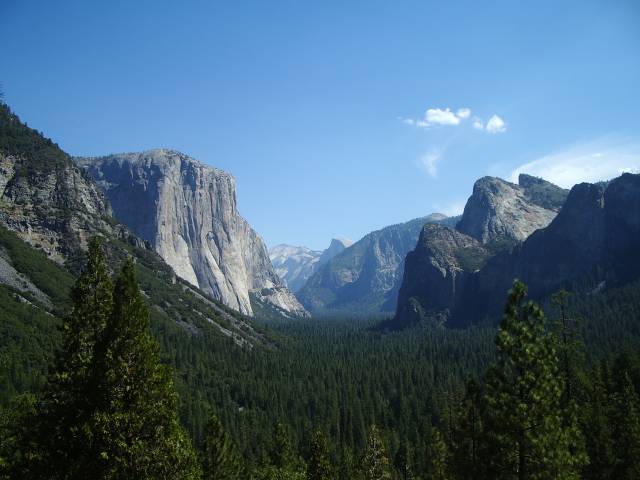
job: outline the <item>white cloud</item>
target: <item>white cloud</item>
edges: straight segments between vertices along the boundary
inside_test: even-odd
[[[426,129],[436,126],[455,126],[459,125],[464,121],[471,118],[471,109],[463,107],[454,111],[450,108],[440,109],[442,108],[431,108],[427,109],[423,117],[416,119],[398,117],[402,122],[408,125]],[[475,116],[472,117],[472,125],[474,129],[485,131],[491,134],[496,134],[505,132],[507,128],[506,122],[500,117],[494,114],[485,124],[482,118]]]
[[[413,126],[420,128],[429,128],[436,125],[447,126],[455,126],[460,124],[462,120],[466,120],[471,114],[471,110],[468,108],[460,108],[455,112],[448,108],[443,109],[437,108],[428,108],[423,117],[418,119],[404,118],[400,118],[404,123]]]
[[[459,108],[456,113],[458,118],[462,119],[466,119],[469,118],[471,114],[471,110],[468,108]]]
[[[502,133],[506,131],[506,124],[502,118],[497,115],[493,115],[487,123],[485,128],[487,132],[493,134]]]
[[[433,178],[437,178],[437,163],[441,160],[442,156],[442,150],[438,149],[432,149],[421,157],[419,162],[421,166],[426,172],[429,176]]]
[[[519,173],[525,173],[543,178],[565,188],[570,188],[577,183],[586,182],[595,182],[614,178],[626,172],[640,172],[640,143],[634,143],[615,137],[604,137],[587,143],[573,146],[565,150],[553,153],[519,166],[512,171],[509,176],[512,181],[517,181]]]
[[[425,122],[429,125],[458,125],[460,122],[460,118],[453,112],[448,108],[444,110],[437,108],[431,108],[426,111],[425,116]]]

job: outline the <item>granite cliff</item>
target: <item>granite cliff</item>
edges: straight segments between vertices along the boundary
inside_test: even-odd
[[[205,165],[186,155],[172,150],[158,149],[145,152],[113,155],[97,158],[77,158],[76,162],[102,187],[112,206],[115,216],[139,236],[148,241],[159,255],[173,268],[177,275],[234,309],[248,315],[253,314],[252,299],[266,302],[288,315],[303,316],[308,314],[275,273],[263,241],[238,212],[234,177],[224,171]]]
[[[475,182],[472,195],[467,201],[462,218],[456,226],[457,230],[479,240],[484,244],[498,240],[523,241],[534,231],[547,226],[555,217],[566,199],[567,191],[541,179],[522,174],[519,178],[519,184],[514,184],[495,177],[484,177]]]
[[[64,261],[65,257],[85,245],[88,238],[97,231],[113,231],[110,206],[102,193],[57,145],[34,130],[27,127],[10,110],[8,106],[0,104],[0,133],[2,137],[0,143],[0,223],[16,233],[21,239],[44,251],[48,257],[60,263]]]
[[[394,325],[400,327],[422,319],[429,319],[459,327],[477,323],[493,322],[499,319],[505,293],[517,277],[527,284],[531,298],[542,300],[562,288],[583,292],[594,292],[624,284],[640,277],[640,256],[636,251],[640,241],[640,175],[626,174],[607,183],[575,185],[570,191],[563,206],[548,224],[535,230],[543,216],[534,216],[530,225],[522,223],[534,209],[522,204],[518,193],[508,192],[507,200],[521,206],[523,213],[513,215],[519,219],[515,227],[486,214],[477,216],[488,221],[468,222],[462,225],[479,225],[483,228],[467,229],[474,232],[476,238],[457,232],[424,232],[415,250],[407,256],[404,278]],[[546,202],[547,210],[556,209],[554,202],[563,197],[558,190],[537,182],[552,197],[545,199],[538,189],[536,202],[539,206]],[[499,197],[493,197],[491,211],[503,213],[511,208],[501,208]],[[523,241],[517,241],[516,233],[533,230]],[[475,187],[471,201],[479,203]],[[512,240],[508,243],[497,242],[499,238]],[[474,211],[475,207],[465,209],[465,214]]]
[[[404,326],[427,318],[438,323],[449,323],[462,309],[461,304],[470,300],[462,300],[473,277],[495,256],[500,256],[515,248],[535,231],[545,227],[557,216],[567,196],[567,191],[541,179],[521,174],[517,185],[495,177],[484,177],[475,182],[472,194],[466,203],[463,215],[454,228],[425,226],[416,247],[407,255],[402,283],[396,311],[396,326]]]

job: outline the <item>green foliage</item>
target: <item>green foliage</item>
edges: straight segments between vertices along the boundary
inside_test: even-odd
[[[70,305],[69,300],[69,294],[74,282],[73,276],[59,265],[47,259],[44,253],[31,247],[13,233],[0,225],[0,249],[6,253],[12,266],[19,272],[25,275],[30,281],[50,298],[54,306],[54,312],[58,314],[64,314]]]
[[[488,253],[484,248],[475,246],[470,246],[457,249],[454,253],[457,260],[462,269],[468,272],[474,272],[483,267],[489,257]]]
[[[561,406],[564,385],[558,370],[559,364],[555,337],[546,331],[544,314],[537,304],[530,302],[523,303],[527,288],[517,280],[509,294],[504,316],[497,338],[498,362],[489,372],[487,386],[488,423],[487,430],[491,453],[491,468],[496,478],[519,479],[578,478],[578,471],[585,460],[582,455],[572,452],[572,437],[579,434],[576,422],[565,426]]]
[[[621,380],[619,388],[613,398],[614,406],[612,426],[616,459],[612,477],[623,480],[640,479],[640,400],[628,373],[626,373]]]
[[[207,426],[203,456],[204,480],[238,480],[244,477],[243,465],[235,450],[218,417],[212,416]]]
[[[71,165],[71,159],[55,144],[49,139],[43,137],[41,133],[25,126],[6,104],[0,102],[0,154],[14,156],[20,159],[17,165],[17,175],[45,175],[52,171]]]
[[[157,346],[148,333],[148,313],[137,286],[132,262],[126,263],[113,289],[101,244],[95,238],[90,245],[87,269],[79,278],[73,291],[73,310],[65,320],[63,346],[44,391],[42,401],[33,414],[21,416],[14,430],[20,432],[15,442],[16,448],[5,468],[16,478],[197,478],[199,474],[195,453],[178,422],[176,413],[177,399],[173,390],[170,372],[159,363]]]
[[[427,465],[427,478],[434,480],[446,480],[449,478],[448,467],[448,455],[449,457],[448,447],[444,440],[442,433],[437,427],[433,427],[432,434],[426,453]]]
[[[330,464],[328,443],[326,437],[322,431],[318,430],[313,433],[310,449],[310,456],[307,471],[307,480],[331,480],[333,477],[331,464]]]
[[[378,429],[374,424],[369,431],[367,444],[362,461],[362,474],[364,480],[389,480],[392,478],[390,465],[386,449]]]
[[[6,407],[14,396],[26,392],[39,390],[45,382],[51,353],[61,342],[62,336],[60,330],[61,322],[36,306],[27,302],[21,294],[5,286],[0,285],[0,302],[1,308],[0,335],[0,407]]]

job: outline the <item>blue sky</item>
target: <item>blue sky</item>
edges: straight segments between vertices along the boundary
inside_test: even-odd
[[[236,175],[240,210],[270,246],[280,243],[301,244],[320,250],[334,237],[358,238],[372,230],[437,211],[456,213],[470,194],[474,180],[486,174],[508,178],[525,170],[565,184],[610,177],[640,165],[640,10],[638,1],[497,1],[493,2],[363,1],[132,1],[0,0],[0,78],[7,102],[28,124],[50,136],[72,155],[96,155],[161,147],[174,148]]]

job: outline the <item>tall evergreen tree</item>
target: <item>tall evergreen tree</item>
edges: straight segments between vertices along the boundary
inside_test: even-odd
[[[488,419],[487,430],[492,446],[492,473],[495,479],[514,479],[518,480],[560,478],[567,479],[578,478],[578,471],[585,458],[571,453],[571,437],[578,434],[577,424],[565,425],[561,402],[564,386],[559,370],[556,340],[545,328],[545,317],[539,306],[533,302],[524,302],[527,287],[522,283],[516,280],[509,293],[505,312],[496,340],[498,355],[498,362],[488,373],[487,389]]]
[[[582,430],[585,436],[587,453],[590,460],[584,470],[583,475],[588,480],[596,480],[612,478],[615,460],[613,440],[610,421],[611,399],[603,378],[603,365],[598,365],[593,370],[586,404],[582,411]]]
[[[475,380],[471,379],[466,384],[465,393],[460,402],[452,434],[453,441],[452,450],[452,469],[459,479],[472,480],[483,478],[485,467],[483,460],[484,447],[483,436],[483,419],[484,412],[483,407],[482,388]]]
[[[640,479],[640,400],[628,374],[626,372],[620,382],[619,390],[616,394],[614,400],[613,431],[615,442],[616,461],[612,478],[623,480]]]
[[[431,480],[446,480],[449,478],[448,467],[448,449],[441,432],[437,427],[433,427],[431,438],[429,442],[426,454],[427,478]]]
[[[389,461],[384,444],[377,426],[373,425],[370,430],[366,448],[362,463],[363,480],[391,480],[391,475]]]
[[[23,468],[31,478],[89,478],[95,469],[95,453],[92,449],[94,432],[89,426],[89,420],[97,405],[98,397],[93,380],[95,376],[92,372],[96,345],[106,326],[112,307],[112,286],[102,242],[97,236],[90,240],[86,270],[78,278],[72,292],[73,309],[63,323],[64,335],[63,346],[57,357],[43,394],[43,398],[31,433],[27,430],[24,434],[32,436],[37,440],[25,457],[27,464]]]
[[[319,430],[314,432],[310,448],[310,455],[307,470],[307,480],[329,480],[333,478],[331,465],[329,457],[329,450],[326,437],[322,431]]]
[[[160,363],[158,346],[149,333],[149,316],[147,307],[141,296],[135,276],[135,266],[130,258],[125,264],[115,283],[113,308],[103,335],[97,343],[94,374],[99,403],[90,423],[94,436],[93,440],[101,461],[99,466],[104,478],[197,478],[200,474],[195,452],[178,421],[177,412],[177,399],[170,370]]]
[[[402,441],[394,458],[394,467],[400,480],[412,480],[415,478],[412,464],[412,452],[406,441]]]
[[[290,438],[286,429],[282,423],[278,422],[275,426],[272,437],[271,447],[269,451],[269,455],[268,464],[262,466],[256,473],[256,477],[261,480],[302,480],[306,478],[303,462],[297,457],[292,446]]]
[[[209,480],[238,480],[243,478],[244,474],[241,461],[237,455],[233,446],[220,421],[217,416],[212,416],[207,425],[205,436],[203,469],[204,471],[204,479]]]

